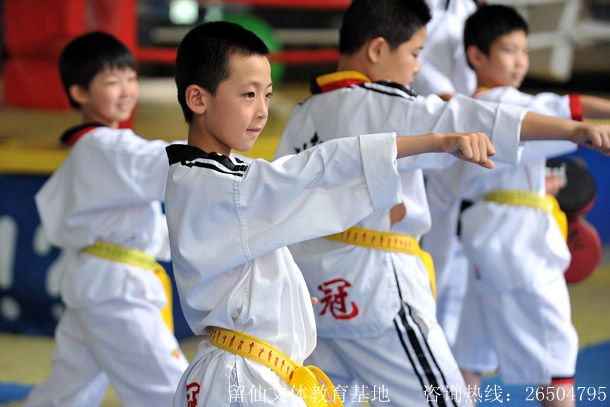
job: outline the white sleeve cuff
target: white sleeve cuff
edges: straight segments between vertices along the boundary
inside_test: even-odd
[[[503,163],[514,164],[518,163],[520,159],[520,142],[521,124],[525,115],[528,111],[525,107],[501,103],[497,109],[491,136],[491,140],[496,149],[496,154],[493,159]]]
[[[364,135],[359,137],[364,173],[368,190],[373,207],[376,210],[387,208],[400,202],[399,195],[399,179],[396,160],[397,150],[395,138],[395,133],[384,133],[382,134]]]

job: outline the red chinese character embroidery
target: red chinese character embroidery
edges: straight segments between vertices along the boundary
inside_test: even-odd
[[[358,308],[355,302],[349,302],[350,309],[348,313],[347,299],[348,293],[345,288],[352,287],[350,283],[344,279],[334,279],[325,282],[319,285],[318,289],[324,293],[321,302],[325,305],[319,315],[325,315],[328,309],[335,319],[352,319],[358,315]]]
[[[200,390],[200,386],[198,382],[193,382],[186,385],[186,389],[187,407],[196,407],[198,402],[197,398]]]

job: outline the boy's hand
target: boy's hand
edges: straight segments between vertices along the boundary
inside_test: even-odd
[[[574,129],[570,138],[574,142],[598,151],[606,155],[610,155],[610,125],[600,124],[593,125],[587,124],[580,124]]]
[[[545,180],[545,187],[546,193],[551,195],[556,196],[561,189],[566,186],[566,180],[557,174],[551,173],[546,175]]]
[[[401,202],[390,209],[390,226],[392,226],[397,223],[401,221],[406,215],[407,214],[407,210],[405,204]]]
[[[451,154],[460,159],[477,164],[486,168],[490,169],[494,167],[494,163],[488,158],[495,154],[495,149],[489,139],[484,133],[476,132],[470,133],[444,133],[440,134],[440,147],[441,151]]]

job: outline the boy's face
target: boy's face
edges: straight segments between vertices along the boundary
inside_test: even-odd
[[[384,80],[396,82],[406,86],[410,86],[420,67],[418,60],[419,54],[424,45],[426,37],[426,27],[424,26],[413,35],[409,41],[403,43],[394,50],[390,50],[389,45],[382,54],[377,65],[370,74],[372,81],[377,81]]]
[[[89,86],[89,88],[85,90],[79,87],[75,99],[80,104],[82,113],[85,121],[96,121],[107,125],[113,128],[117,128],[119,123],[128,119],[136,105],[139,91],[137,75],[133,69],[127,67],[125,68],[106,68],[95,75]]]
[[[204,150],[228,155],[232,149],[239,151],[246,151],[250,149],[265,126],[268,118],[268,110],[272,89],[270,64],[267,58],[261,55],[246,56],[235,54],[229,60],[230,76],[220,83],[214,95],[208,95],[203,116],[201,131],[198,137],[206,143]]]
[[[508,86],[517,88],[520,87],[527,73],[529,67],[528,44],[527,36],[525,32],[521,30],[517,30],[499,37],[492,44],[488,55],[481,54],[473,64],[477,75],[479,86],[487,87]]]

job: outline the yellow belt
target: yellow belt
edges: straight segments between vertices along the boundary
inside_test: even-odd
[[[342,402],[329,378],[318,368],[314,366],[300,366],[272,345],[247,334],[218,327],[209,327],[210,343],[219,348],[232,353],[258,362],[274,371],[303,399],[308,407],[343,407]]]
[[[542,196],[534,192],[518,190],[495,190],[488,193],[484,196],[485,201],[511,205],[523,206],[527,206],[539,209],[551,213],[558,225],[564,239],[567,240],[567,218],[565,214],[561,209],[555,197],[551,195]]]
[[[109,242],[97,241],[95,244],[84,248],[82,251],[91,255],[109,260],[142,268],[154,272],[161,282],[165,290],[167,297],[167,304],[161,311],[164,321],[173,333],[174,329],[172,307],[172,296],[171,281],[164,268],[151,256],[145,252],[114,244]]]
[[[421,249],[417,240],[410,236],[392,232],[381,231],[354,226],[342,232],[335,234],[326,236],[326,238],[348,244],[370,248],[378,250],[399,252],[417,256],[421,259],[427,270],[433,295],[436,297],[436,288],[434,264],[432,257],[429,253]]]

